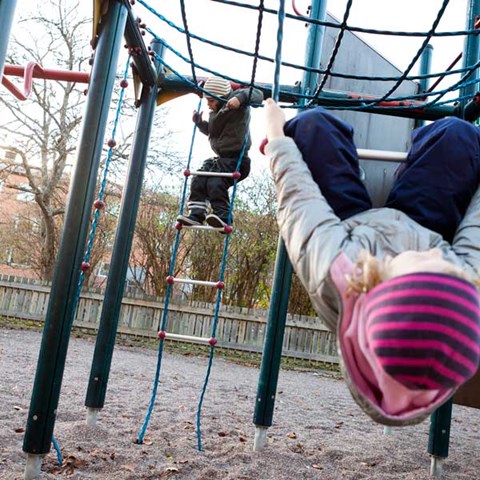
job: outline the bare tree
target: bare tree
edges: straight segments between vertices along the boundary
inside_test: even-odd
[[[26,232],[16,227],[9,226],[9,237],[17,249],[23,249],[29,264],[40,278],[51,279],[68,191],[68,186],[85,103],[85,85],[68,82],[35,79],[30,97],[25,101],[18,101],[4,89],[0,90],[0,129],[9,136],[4,147],[10,154],[9,160],[5,159],[0,170],[0,177],[6,186],[33,196],[32,208],[27,212],[18,213],[26,219],[23,224],[28,225],[33,220],[39,226],[30,233],[29,243],[23,244]],[[83,72],[89,72],[91,18],[81,18],[79,2],[68,0],[48,0],[37,7],[38,12],[30,12],[19,22],[23,30],[21,35],[10,40],[8,63],[23,65],[32,61],[46,68]],[[123,184],[133,135],[135,109],[131,98],[125,95],[116,135],[117,144],[109,160],[109,182]],[[178,170],[175,151],[168,142],[172,132],[165,127],[166,115],[156,115],[148,166],[159,177],[158,172]],[[118,106],[120,86],[118,81],[112,99],[111,111],[115,112]],[[24,176],[25,182],[14,182],[9,179],[14,172]],[[108,148],[105,144],[100,168],[105,167]],[[106,131],[107,141],[113,129],[114,114]],[[111,233],[104,232],[103,238],[111,237]],[[106,222],[102,227],[111,227],[111,222]],[[98,259],[99,253],[94,251],[94,257]],[[38,242],[32,249],[31,242]]]
[[[169,273],[173,246],[175,241],[176,231],[174,227],[178,209],[177,200],[170,195],[152,190],[144,190],[136,224],[134,244],[130,259],[130,266],[137,287],[141,289],[146,293],[157,296],[164,296],[167,288],[166,279]],[[183,260],[189,253],[184,244],[177,258],[174,275],[178,275],[183,268]]]
[[[224,302],[228,304],[251,308],[256,306],[269,304],[273,269],[278,233],[275,212],[275,193],[272,182],[268,179],[258,177],[250,187],[242,187],[242,196],[237,199],[234,217],[234,230],[227,260],[226,279],[226,288],[224,294]]]
[[[6,163],[1,173],[7,185],[14,189],[29,192],[33,195],[37,213],[29,212],[38,222],[38,236],[41,246],[35,254],[39,256],[31,262],[40,277],[46,279],[51,278],[56,253],[59,225],[55,218],[63,214],[66,195],[68,164],[75,149],[84,101],[83,87],[74,83],[43,80],[34,80],[30,98],[23,102],[17,100],[3,90],[0,96],[1,115],[0,126],[9,135],[8,150],[16,155],[16,159]],[[24,28],[23,37],[11,39],[9,62],[21,65],[33,61],[43,66],[53,64],[54,68],[86,72],[87,58],[85,45],[88,45],[87,20],[78,16],[78,4],[62,0],[41,3],[44,14],[31,14],[20,22]],[[20,170],[26,179],[25,184],[9,184],[8,179],[11,173]]]

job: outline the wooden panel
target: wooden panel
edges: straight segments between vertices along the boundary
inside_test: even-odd
[[[289,315],[287,319],[283,347],[286,356],[338,363],[335,337],[317,318]],[[217,320],[216,335],[223,348],[234,348],[247,351],[261,352],[263,347],[268,312],[262,310],[256,311],[228,306],[228,308],[222,307],[222,311]],[[10,280],[0,279],[0,314],[25,319],[43,320],[48,304],[50,289],[48,285],[21,283],[10,283]],[[159,299],[141,298],[123,298],[119,318],[119,332],[135,335],[154,337],[162,320],[163,306]],[[212,328],[215,305],[202,302],[196,302],[189,305],[170,305],[166,317],[167,332],[200,337],[210,337]],[[74,325],[97,330],[102,308],[103,296],[99,293],[84,290],[80,295]]]
[[[459,389],[456,393],[453,398],[454,403],[470,407],[480,408],[480,368],[476,374]]]

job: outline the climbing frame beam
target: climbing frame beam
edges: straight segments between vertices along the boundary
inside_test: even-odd
[[[82,131],[80,136],[76,162],[82,168],[76,168],[73,175],[62,235],[51,290],[47,311],[25,434],[23,448],[29,456],[43,455],[49,451],[52,439],[71,328],[74,316],[82,262],[95,190],[106,125],[127,13],[125,6],[118,2],[112,2],[105,17],[97,48],[96,57],[93,67]],[[36,472],[29,471],[25,478],[33,478]],[[38,463],[27,457],[27,464]]]

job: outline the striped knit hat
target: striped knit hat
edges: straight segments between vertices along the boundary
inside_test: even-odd
[[[230,93],[232,89],[231,85],[229,81],[223,78],[215,76],[212,76],[207,79],[205,83],[203,88],[208,92],[204,95],[209,96],[209,94],[219,97],[227,97]]]
[[[382,283],[368,293],[365,304],[366,326],[366,333],[369,346],[379,364],[387,374],[408,388],[425,390],[436,389],[457,388],[476,373],[480,358],[480,313],[478,292],[473,284],[463,279],[451,275],[434,273],[415,273],[397,277]]]

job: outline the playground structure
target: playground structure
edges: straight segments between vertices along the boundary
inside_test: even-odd
[[[172,47],[139,21],[127,1],[94,1],[94,28],[92,44],[96,52],[91,74],[73,77],[80,81],[90,81],[83,129],[76,158],[85,168],[75,170],[52,288],[24,442],[24,450],[28,455],[25,478],[33,478],[38,474],[42,456],[50,450],[70,331],[75,311],[75,300],[85,258],[85,247],[107,117],[123,36],[130,53],[137,97],[138,118],[107,285],[87,395],[88,421],[93,424],[104,403],[119,311],[140,196],[155,106],[185,93],[202,93],[201,78],[197,76],[191,41],[196,38],[188,29],[185,2],[180,0],[184,25],[180,28],[187,39],[191,76],[182,76],[164,61],[166,48],[175,53]],[[255,80],[256,61],[265,59],[256,48],[250,82],[226,77],[236,84],[261,88],[266,95],[300,109],[319,105],[338,110],[349,110],[412,118],[418,122],[454,115],[473,121],[480,115],[480,98],[476,91],[479,50],[475,19],[480,12],[480,0],[471,0],[468,9],[468,30],[459,33],[467,35],[462,68],[436,74],[429,73],[429,39],[436,34],[437,20],[425,36],[425,41],[407,70],[396,79],[388,78],[395,84],[380,97],[324,90],[328,77],[343,75],[333,70],[335,59],[348,26],[348,8],[341,24],[325,22],[327,1],[312,1],[309,17],[285,13],[285,2],[280,0],[278,11],[239,2],[214,0],[231,7],[254,9],[259,12],[258,31],[262,29],[262,15],[275,15],[278,19],[277,49],[275,59],[267,60],[275,63],[275,77],[272,84],[261,84]],[[282,344],[292,270],[281,238],[278,247],[267,333],[254,415],[256,429],[255,450],[265,447],[267,429],[272,423]],[[282,35],[285,19],[309,23],[305,66],[301,69],[304,79],[295,85],[280,85]],[[447,457],[452,402],[448,402],[433,415],[428,450],[432,457],[432,474],[441,472],[441,460]],[[21,72],[3,64],[15,7],[15,0],[0,3],[0,18],[3,25],[0,46],[0,71],[6,74],[45,75],[49,72],[31,67]],[[326,68],[320,69],[320,58],[325,27],[338,29],[337,42]],[[473,393],[479,379],[477,375],[457,394],[456,401],[467,406],[480,407],[478,396]],[[445,90],[428,90],[428,80],[450,73],[461,74],[461,80]],[[160,329],[159,358],[151,403],[144,426],[138,438],[140,444],[154,403],[164,341],[170,334]],[[419,81],[419,91],[409,97],[392,95],[406,79]],[[361,158],[401,161],[403,154],[361,151]],[[214,330],[203,342],[210,346],[210,369],[216,343]],[[218,290],[216,316],[221,302],[222,278],[209,284]],[[421,74],[413,77],[410,72],[418,58],[422,61]],[[145,47],[142,29],[154,37],[150,48]],[[197,428],[200,435],[200,410],[208,379],[209,369],[200,401]],[[436,20],[442,17],[448,2],[444,1]],[[459,91],[458,97],[445,99],[445,94]],[[169,275],[168,283],[182,282]],[[228,251],[228,236],[226,234],[224,256]],[[152,13],[157,13],[143,2],[138,1]],[[181,234],[180,228],[177,233],[177,245]],[[168,298],[164,312],[168,312]]]

